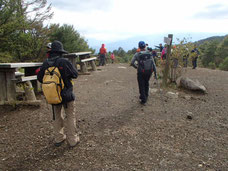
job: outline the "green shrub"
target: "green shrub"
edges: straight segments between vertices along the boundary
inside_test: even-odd
[[[208,65],[209,68],[212,69],[216,69],[216,66],[214,62],[210,62]]]
[[[223,70],[228,71],[228,57],[226,57],[223,62],[219,65],[219,69]]]

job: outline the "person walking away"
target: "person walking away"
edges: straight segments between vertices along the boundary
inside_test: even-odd
[[[196,47],[195,45],[194,48],[191,52],[192,64],[194,70],[197,66],[197,61],[199,54],[199,52],[197,48]]]
[[[137,78],[140,96],[141,104],[145,104],[147,101],[149,94],[149,81],[152,74],[154,71],[154,76],[156,80],[157,78],[156,71],[156,67],[151,53],[145,50],[145,43],[144,41],[140,41],[138,44],[139,48],[140,48],[140,52],[136,52],[132,59],[131,63],[131,67],[132,66],[137,69]],[[137,60],[137,65],[136,63]]]
[[[102,44],[102,47],[101,47],[99,52],[100,56],[99,66],[104,66],[105,64],[105,59],[107,51],[105,47],[105,44]]]
[[[114,62],[115,57],[114,53],[111,53],[111,55],[112,65]]]
[[[75,109],[74,105],[75,96],[73,92],[73,84],[72,79],[77,78],[78,74],[75,68],[69,61],[62,57],[63,53],[67,53],[63,48],[62,43],[58,41],[54,41],[51,45],[50,57],[45,60],[42,65],[40,71],[37,76],[39,82],[43,83],[42,84],[43,91],[47,83],[45,79],[48,77],[48,74],[53,76],[58,70],[60,76],[61,82],[60,87],[64,87],[61,92],[61,97],[59,97],[62,101],[57,104],[52,104],[53,115],[54,123],[53,121],[54,135],[54,141],[55,141],[54,145],[57,147],[62,145],[66,139],[71,148],[75,146],[80,142],[79,136],[76,131],[75,114]],[[61,113],[61,109],[64,108],[66,117],[64,119]],[[55,68],[51,71],[56,70],[50,74],[50,68]],[[46,100],[47,98],[45,94]],[[65,121],[65,126],[64,124]]]

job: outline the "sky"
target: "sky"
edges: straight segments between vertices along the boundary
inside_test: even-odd
[[[50,23],[68,24],[73,26],[84,38],[90,42],[105,42],[109,43],[114,42],[121,41],[135,37],[151,35],[164,35],[169,33],[173,34],[182,33],[188,33],[191,37],[191,33],[211,33],[215,35],[222,35],[227,34],[228,28],[228,0],[155,0],[88,0],[48,0],[48,3],[52,3],[52,9],[54,15]]]

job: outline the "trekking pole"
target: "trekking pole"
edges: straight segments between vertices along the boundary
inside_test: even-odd
[[[163,99],[162,92],[161,94],[160,86],[158,80],[159,79],[156,79],[156,83],[158,88],[159,93],[161,102],[164,109],[164,113],[167,113]]]

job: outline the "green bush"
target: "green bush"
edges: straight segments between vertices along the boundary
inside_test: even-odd
[[[226,57],[223,62],[219,65],[219,69],[223,70],[228,71],[228,57]]]
[[[209,68],[212,69],[216,69],[216,66],[214,62],[210,62],[208,65]]]

